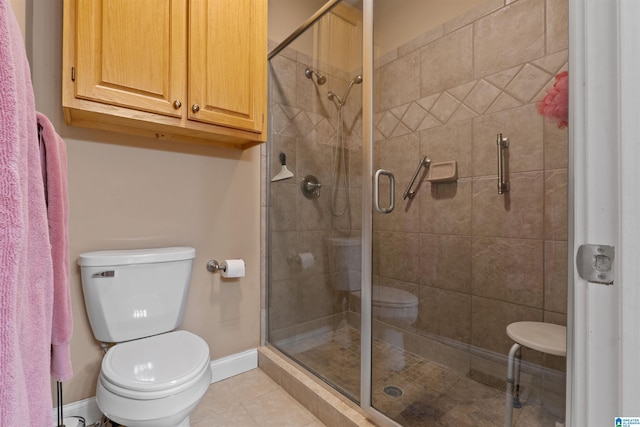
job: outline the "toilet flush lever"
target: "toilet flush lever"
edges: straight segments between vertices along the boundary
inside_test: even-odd
[[[605,245],[581,245],[578,250],[576,259],[577,269],[580,277],[589,282],[607,285],[612,285],[614,282],[614,247]]]
[[[98,278],[103,277],[114,277],[115,275],[115,271],[113,270],[107,270],[109,271],[105,271],[97,273],[96,273],[92,276]]]

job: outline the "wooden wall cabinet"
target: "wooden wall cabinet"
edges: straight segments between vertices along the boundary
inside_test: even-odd
[[[72,125],[180,141],[246,148],[266,140],[267,82],[266,0],[64,0],[63,61],[63,104],[66,122]]]

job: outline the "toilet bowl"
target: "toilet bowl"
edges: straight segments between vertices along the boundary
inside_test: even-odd
[[[96,394],[96,400],[103,413],[110,419],[126,426],[183,427],[188,426],[188,416],[204,394],[211,382],[211,372],[209,364],[209,348],[200,337],[185,331],[177,331],[119,344],[111,348],[103,359]]]
[[[381,323],[373,323],[374,335],[385,343],[404,350],[404,334],[418,318],[419,308],[419,300],[413,293],[397,288],[374,285],[372,289],[372,318]],[[382,366],[389,371],[401,371],[406,365],[404,352],[389,351],[373,357],[373,365]],[[361,291],[354,291],[353,295],[356,299],[358,305],[361,297]]]
[[[380,286],[374,285],[372,288],[372,310],[373,318],[386,323],[394,324],[400,327],[407,327],[413,324],[417,319],[419,310],[418,307],[418,298],[413,294],[402,289],[385,286]],[[361,291],[356,291],[352,294],[359,299],[361,298]]]
[[[404,349],[404,334],[417,319],[419,311],[419,301],[416,295],[402,289],[389,286],[372,285],[372,318],[382,323],[374,326],[378,337],[388,344]],[[360,271],[361,265],[361,238],[357,237],[330,237],[325,239],[328,254],[331,283],[333,288],[345,301],[348,294],[356,298],[355,305],[359,307],[361,296],[361,288],[362,284]],[[404,352],[390,352],[382,357],[386,369],[397,371],[403,369],[405,365]],[[377,358],[374,363],[378,362]]]
[[[359,299],[361,295],[361,276],[360,272],[361,260],[361,239],[357,237],[330,237],[325,239],[327,245],[332,288],[337,291],[347,291]],[[381,286],[373,285],[372,290],[372,310],[374,318],[401,326],[409,326],[417,320],[419,299],[413,294],[404,290],[387,286]]]
[[[384,286],[374,286],[372,288],[372,310],[374,318],[378,319],[384,322],[395,323],[401,326],[409,326],[417,320],[418,314],[418,298],[413,294],[407,291],[401,289]]]
[[[417,319],[419,311],[418,305],[419,301],[416,295],[404,290],[391,287],[373,285],[372,290],[372,318],[382,323],[373,325],[377,335],[384,343],[404,350],[404,334]],[[378,366],[382,365],[385,369],[392,371],[401,371],[406,367],[405,352],[390,351],[373,358],[373,364]],[[360,300],[360,290],[353,293]]]
[[[79,260],[86,305],[93,333],[98,340],[110,346],[103,359],[96,389],[96,403],[106,417],[127,427],[190,427],[189,415],[202,398],[211,382],[210,358],[209,347],[203,339],[188,331],[174,330],[181,323],[190,280],[192,259],[196,256],[193,248],[158,248],[142,250],[89,252],[81,255]]]

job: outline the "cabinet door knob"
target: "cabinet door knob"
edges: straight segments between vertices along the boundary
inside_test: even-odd
[[[177,110],[180,109],[182,105],[180,101],[179,100],[175,100],[173,103],[174,110],[175,109]]]
[[[197,113],[200,109],[199,105],[198,104],[194,104],[192,107],[192,111],[195,113]]]

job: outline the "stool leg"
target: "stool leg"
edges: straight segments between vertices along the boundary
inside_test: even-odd
[[[508,363],[506,383],[506,397],[505,420],[504,427],[512,427],[513,396],[514,380],[514,360],[516,355],[519,351],[521,347],[519,343],[515,343],[511,348],[508,357]]]
[[[520,348],[516,354],[516,358],[515,362],[516,366],[515,371],[515,395],[513,399],[513,407],[518,409],[522,408],[522,404],[519,399],[520,375],[521,367],[522,353]]]

